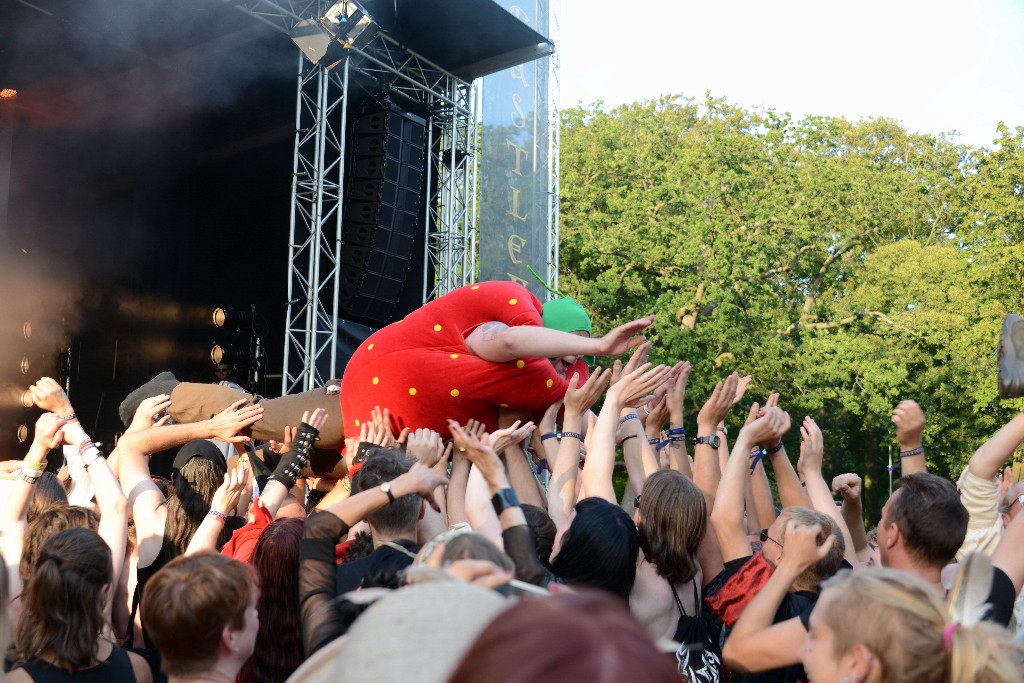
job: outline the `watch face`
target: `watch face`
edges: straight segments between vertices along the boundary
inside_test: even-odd
[[[712,448],[717,449],[721,446],[721,438],[716,434],[708,437],[707,442]]]

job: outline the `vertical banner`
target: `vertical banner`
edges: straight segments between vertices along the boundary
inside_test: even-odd
[[[543,277],[547,271],[549,228],[548,194],[550,190],[551,174],[549,155],[548,96],[549,56],[484,76],[481,127],[479,242],[480,280],[512,280],[524,285],[544,301],[546,291],[526,269],[529,265]],[[520,1],[512,0],[495,0],[498,4],[543,36],[547,36],[549,28],[549,0]]]

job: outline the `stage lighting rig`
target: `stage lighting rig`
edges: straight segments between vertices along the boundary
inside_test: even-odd
[[[290,33],[292,39],[307,58],[315,64],[319,64],[329,71],[345,59],[349,48],[365,45],[376,35],[380,28],[367,11],[365,7],[355,0],[342,0],[332,5],[321,17],[306,19],[297,23]]]
[[[253,305],[249,309],[241,308],[216,308],[212,315],[212,322],[215,327],[232,327],[239,331],[244,326],[251,326],[254,318],[255,306]]]

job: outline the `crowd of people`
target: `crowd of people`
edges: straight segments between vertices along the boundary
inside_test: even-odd
[[[127,429],[108,454],[90,439],[60,384],[44,377],[29,389],[41,414],[28,452],[0,466],[3,490],[0,636],[8,681],[217,681],[245,683],[295,681],[762,681],[830,683],[932,681],[1009,683],[1024,680],[1024,485],[1002,471],[1024,440],[1024,414],[1018,415],[978,448],[956,484],[928,472],[922,436],[926,416],[912,399],[893,408],[902,474],[874,529],[866,528],[858,473],[824,471],[822,430],[811,416],[799,422],[800,454],[788,454],[783,439],[793,427],[777,393],[753,401],[752,378],[732,374],[719,380],[710,396],[686,400],[690,364],[654,365],[642,333],[654,320],[645,317],[594,337],[584,308],[564,297],[545,304],[513,283],[479,283],[444,296],[372,336],[360,347],[341,380],[294,397],[263,399],[226,386],[180,383],[167,372],[128,396],[121,410]],[[171,480],[151,476],[150,457],[174,451]],[[613,474],[622,462],[628,482],[617,490]]]

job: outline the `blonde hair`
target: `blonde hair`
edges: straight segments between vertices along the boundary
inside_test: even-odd
[[[824,535],[819,538],[819,545],[825,541],[830,536],[836,538],[825,557],[809,567],[797,578],[796,583],[814,588],[820,586],[823,581],[836,574],[840,567],[845,553],[845,542],[844,537],[835,521],[828,515],[813,509],[800,506],[790,506],[783,509],[780,516],[785,517],[787,524],[783,525],[779,535],[779,542],[785,545],[785,532],[789,520],[794,520],[803,525],[810,526],[816,524],[820,525]]]
[[[1014,657],[1014,648],[1008,632],[998,625],[982,622],[970,627],[958,624],[952,627],[945,605],[930,585],[911,573],[881,568],[868,568],[855,571],[843,571],[823,585],[824,590],[834,589],[822,618],[833,633],[833,654],[838,657],[860,644],[866,646],[879,664],[881,682],[913,681],[921,683],[1020,683],[1020,668]],[[948,628],[950,647],[948,651],[945,642]]]

